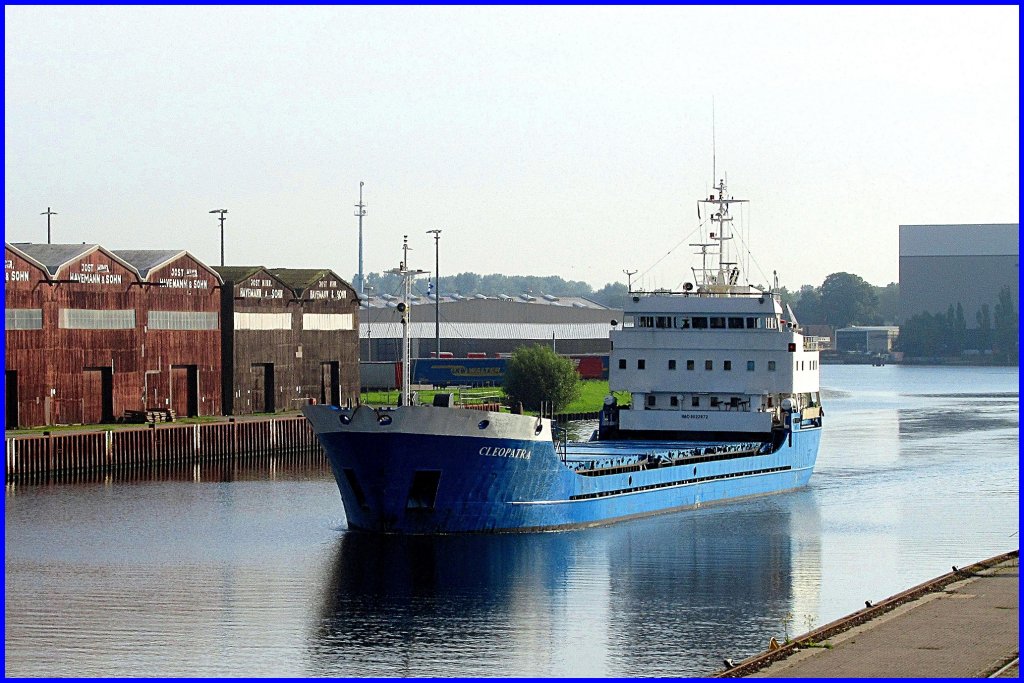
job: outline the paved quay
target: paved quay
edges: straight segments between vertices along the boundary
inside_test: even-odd
[[[728,670],[717,672],[714,677],[825,678],[922,677],[960,678],[1019,677],[1019,551],[1014,551],[933,579],[797,638],[777,650],[768,651],[736,663]]]

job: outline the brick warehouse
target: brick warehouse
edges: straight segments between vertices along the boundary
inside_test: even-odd
[[[5,366],[6,393],[5,420],[7,427],[109,422],[129,411],[170,407],[184,415],[208,415],[220,413],[220,383],[219,276],[185,252],[113,252],[99,245],[5,244]],[[179,271],[195,275],[189,288],[176,285],[185,279],[173,277]]]
[[[215,267],[225,282],[222,292],[224,413],[229,414],[279,412],[294,409],[312,400],[333,405],[355,404],[359,390],[358,345],[358,298],[353,288],[332,271],[324,269],[268,269],[262,266]]]

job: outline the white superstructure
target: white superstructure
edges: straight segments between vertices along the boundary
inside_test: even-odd
[[[743,201],[726,196],[725,182],[720,180],[716,194],[701,202],[713,206],[710,218],[715,231],[699,244],[703,258],[702,268],[694,269],[695,284],[686,283],[682,292],[631,292],[624,310],[623,328],[611,333],[610,390],[631,392],[631,408],[618,411],[618,432],[649,433],[653,437],[666,432],[726,435],[766,434],[782,422],[785,410],[800,412],[806,420],[820,414],[818,355],[816,339],[804,339],[789,307],[784,307],[776,291],[739,283],[740,269],[729,257],[729,242],[732,238],[729,205]]]

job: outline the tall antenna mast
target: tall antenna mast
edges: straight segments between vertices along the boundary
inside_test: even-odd
[[[715,116],[714,95],[712,101],[712,119],[713,165],[713,186],[716,181],[717,183],[716,151],[715,121]]]
[[[363,202],[363,195],[362,190],[364,182],[360,180],[359,187],[359,202],[356,206],[356,210],[354,214],[358,219],[359,232],[358,237],[358,286],[357,290],[360,297],[362,297],[364,290],[363,251],[363,218],[366,214],[365,205]]]

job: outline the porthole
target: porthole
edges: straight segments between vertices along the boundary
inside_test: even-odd
[[[383,426],[391,425],[392,421],[392,417],[389,415],[383,415],[378,418],[378,423]]]
[[[485,419],[481,420],[478,424],[478,428],[482,430],[485,429],[489,426],[489,420]]]
[[[697,473],[697,469],[695,466],[693,469],[693,474],[695,477]]]
[[[630,475],[628,478],[628,485],[631,486],[632,484],[632,478]]]
[[[346,413],[339,414],[339,419],[340,423],[344,425],[348,425],[351,421],[351,415]]]

